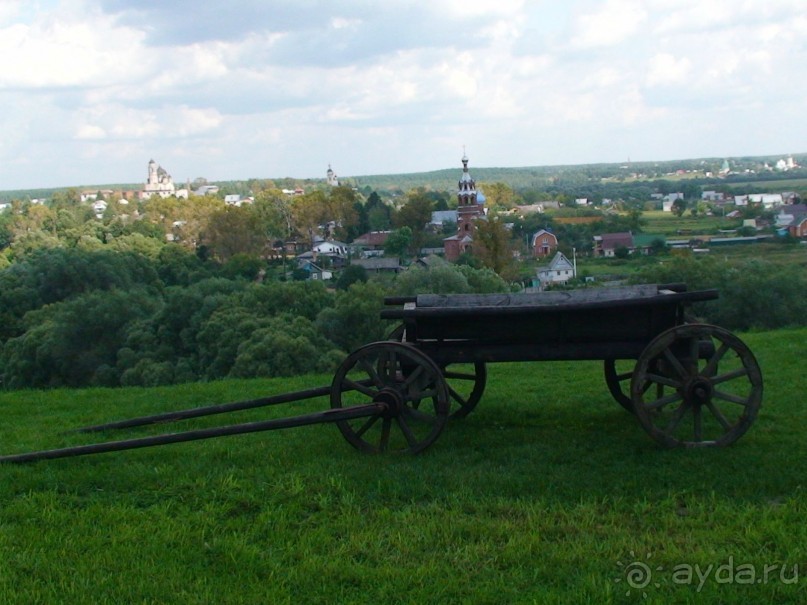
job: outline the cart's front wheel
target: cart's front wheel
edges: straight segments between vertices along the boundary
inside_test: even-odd
[[[367,452],[419,453],[436,440],[446,423],[449,409],[449,392],[440,368],[428,357],[412,346],[396,342],[387,341],[368,344],[351,353],[339,367],[332,382],[330,398],[332,409],[371,403],[385,403],[385,412],[371,417],[337,422],[337,426],[348,442],[358,449]]]
[[[630,383],[634,370],[635,362],[627,360],[622,360],[606,359],[604,362],[604,375],[607,387],[612,396],[623,408],[631,413],[634,413],[633,405],[629,395]]]
[[[643,427],[657,442],[669,447],[723,446],[732,443],[745,433],[754,421],[762,400],[763,384],[761,370],[749,348],[738,338],[725,329],[705,324],[688,324],[669,329],[652,340],[639,357],[631,381],[631,399],[636,416]]]

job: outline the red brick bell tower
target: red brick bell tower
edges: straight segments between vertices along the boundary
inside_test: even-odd
[[[474,249],[475,221],[484,216],[484,206],[478,202],[475,182],[468,170],[468,158],[465,152],[462,158],[463,172],[458,183],[457,200],[457,234],[448,238],[444,239],[444,248],[445,258],[450,261],[456,261],[462,253],[472,253]]]

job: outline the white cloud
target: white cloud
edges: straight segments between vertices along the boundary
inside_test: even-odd
[[[669,53],[659,53],[650,58],[648,65],[648,71],[646,81],[648,86],[685,84],[691,74],[691,61],[686,57],[676,57]]]
[[[582,50],[587,50],[617,45],[627,41],[632,36],[640,34],[640,28],[647,18],[643,3],[639,0],[607,0],[599,10],[578,15],[571,41],[571,48]]]
[[[277,0],[269,11],[255,0],[143,2],[139,0],[50,0],[33,3],[0,1],[0,56],[8,59],[0,73],[0,98],[8,109],[0,119],[0,183],[43,187],[60,178],[63,182],[125,182],[128,170],[139,180],[143,162],[155,155],[173,174],[222,178],[289,175],[318,176],[331,160],[340,175],[434,169],[454,164],[465,142],[478,166],[485,158],[498,164],[567,163],[620,159],[655,153],[700,156],[709,143],[701,137],[679,137],[693,123],[717,141],[742,141],[744,133],[760,146],[797,151],[807,134],[801,114],[807,83],[801,76],[807,56],[807,17],[802,0],[540,0],[435,0],[425,4],[409,0],[309,2]],[[681,139],[682,150],[666,149],[657,141]]]

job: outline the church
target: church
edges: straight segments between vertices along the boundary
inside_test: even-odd
[[[480,219],[485,221],[484,203],[485,199],[483,195],[477,192],[474,180],[469,173],[468,165],[469,159],[465,153],[462,158],[463,172],[458,183],[457,200],[458,204],[457,211],[457,234],[444,239],[444,253],[446,260],[455,261],[464,253],[474,253],[475,222]]]
[[[138,193],[141,200],[148,200],[154,195],[164,198],[173,196],[187,199],[188,195],[187,189],[176,189],[175,185],[170,174],[161,166],[159,166],[152,158],[148,164],[148,171],[147,180],[143,190]]]

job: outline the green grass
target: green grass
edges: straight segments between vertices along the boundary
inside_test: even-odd
[[[653,234],[661,234],[673,239],[680,237],[686,237],[699,234],[711,234],[720,229],[736,229],[742,226],[742,220],[725,218],[721,216],[707,216],[693,217],[688,212],[679,217],[670,212],[656,211],[647,211],[642,214],[642,232]],[[686,232],[686,235],[679,235],[679,231]]]
[[[732,447],[712,450],[663,450],[607,394],[599,362],[492,364],[486,394],[475,413],[449,426],[431,448],[418,457],[366,456],[350,448],[333,426],[316,426],[93,456],[0,467],[0,603],[201,603],[800,603],[807,599],[807,529],[804,490],[807,485],[803,361],[807,355],[807,329],[742,335],[756,355],[765,375],[764,403],[754,427]],[[2,451],[11,453],[85,442],[88,436],[59,434],[68,428],[151,412],[254,397],[329,383],[328,375],[288,380],[232,381],[167,388],[0,393]],[[193,427],[322,409],[328,402],[319,400],[188,422]],[[628,572],[645,562],[652,568],[652,580],[644,589],[628,586]],[[765,565],[777,566],[766,582],[738,583],[749,578],[736,572],[753,568],[761,581]],[[694,573],[695,565],[709,576],[701,583]]]

